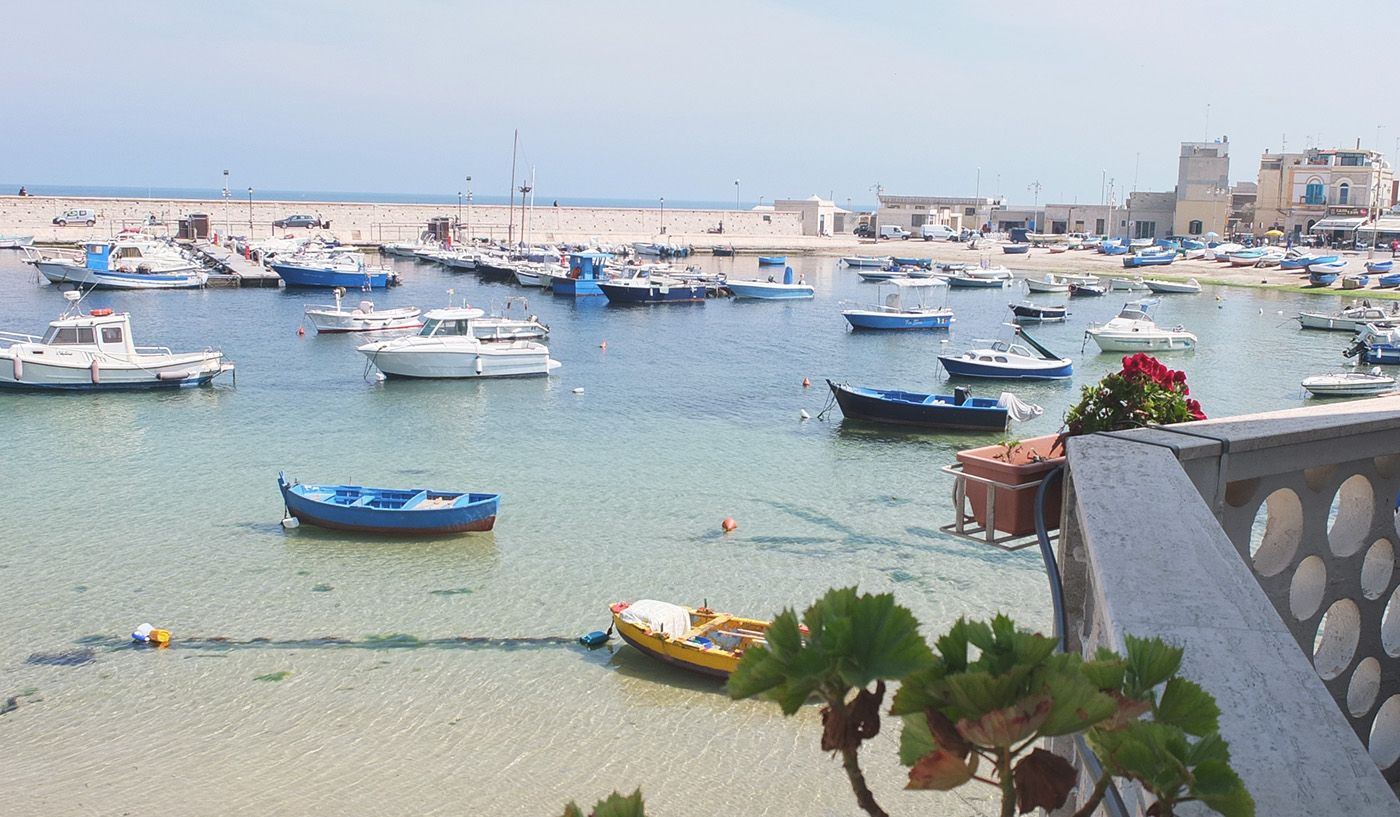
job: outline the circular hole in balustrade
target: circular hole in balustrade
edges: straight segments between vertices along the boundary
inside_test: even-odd
[[[1250,551],[1255,570],[1261,575],[1272,576],[1282,571],[1291,563],[1301,540],[1303,521],[1303,510],[1300,498],[1290,489],[1284,488],[1275,491],[1268,496],[1257,512],[1251,531]]]
[[[1388,539],[1382,538],[1372,544],[1366,553],[1361,572],[1361,585],[1365,598],[1372,600],[1380,598],[1389,586],[1394,571],[1395,561],[1395,552],[1392,544]]]
[[[1400,760],[1400,695],[1393,695],[1384,702],[1378,711],[1372,724],[1368,744],[1370,756],[1381,770],[1386,770]]]
[[[1379,661],[1373,657],[1368,657],[1359,662],[1349,682],[1347,693],[1347,707],[1352,717],[1362,717],[1374,704],[1380,690],[1381,668]]]
[[[1375,493],[1369,480],[1364,475],[1356,474],[1344,481],[1334,497],[1329,518],[1331,520],[1328,533],[1329,545],[1335,555],[1343,557],[1349,556],[1359,551],[1370,532],[1374,514]]]
[[[1359,639],[1360,618],[1359,609],[1354,601],[1347,599],[1340,599],[1331,606],[1320,622],[1314,648],[1314,666],[1322,680],[1331,680],[1339,676],[1350,664],[1355,654]]]
[[[1385,608],[1381,626],[1381,637],[1382,645],[1387,655],[1393,658],[1400,658],[1400,588],[1397,588],[1392,594]]]
[[[1295,618],[1301,621],[1306,620],[1316,614],[1322,603],[1326,586],[1327,571],[1325,563],[1320,557],[1313,555],[1302,560],[1292,578],[1289,595],[1290,609]]]

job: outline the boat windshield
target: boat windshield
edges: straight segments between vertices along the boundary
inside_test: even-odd
[[[95,343],[95,335],[93,327],[51,326],[41,342],[46,345],[68,345],[91,344]]]
[[[427,319],[418,335],[425,337],[434,336],[442,337],[449,336],[471,336],[470,320],[465,319]]]

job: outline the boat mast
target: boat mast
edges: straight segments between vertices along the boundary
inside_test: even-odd
[[[512,157],[512,174],[510,186],[510,207],[508,219],[508,246],[513,242],[513,217],[514,193],[516,173],[516,158],[518,150],[518,129],[515,129]]]

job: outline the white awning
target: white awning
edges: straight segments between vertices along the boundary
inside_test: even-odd
[[[1311,229],[1312,232],[1323,231],[1355,231],[1366,219],[1362,217],[1337,217],[1335,218],[1325,218],[1315,224]]]
[[[1374,224],[1367,224],[1364,231],[1370,231],[1373,227],[1375,231],[1381,233],[1400,233],[1400,216],[1382,216],[1377,219]]]

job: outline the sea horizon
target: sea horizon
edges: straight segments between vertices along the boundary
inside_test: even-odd
[[[223,188],[142,187],[110,185],[90,185],[26,184],[0,181],[0,191],[18,191],[22,186],[30,196],[101,197],[132,199],[185,199],[219,201],[224,199]],[[357,202],[395,204],[429,204],[458,205],[456,193],[389,193],[362,191],[312,191],[277,189],[260,190],[254,187],[254,198],[258,201]],[[649,199],[559,196],[537,197],[533,206],[593,207],[659,209],[663,206],[660,199]],[[752,209],[758,203],[747,199],[740,208],[732,201],[676,199],[666,200],[665,205],[677,209],[725,210]],[[509,197],[472,192],[472,204],[507,205],[511,203]],[[247,201],[246,188],[229,190],[229,201]],[[860,211],[874,211],[874,205],[856,204],[853,209]]]

